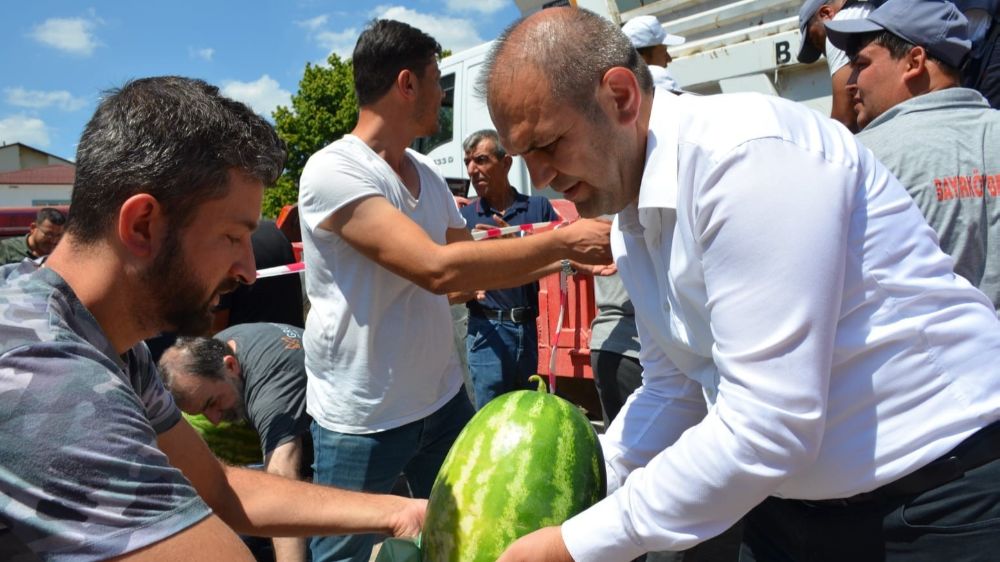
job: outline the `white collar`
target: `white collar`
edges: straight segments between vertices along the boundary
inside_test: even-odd
[[[663,89],[657,89],[653,98],[647,135],[646,156],[637,202],[628,206],[622,210],[620,224],[623,230],[634,230],[640,222],[639,210],[647,209],[676,209],[678,188],[677,184],[678,166],[677,158],[679,115],[680,107],[679,96]]]

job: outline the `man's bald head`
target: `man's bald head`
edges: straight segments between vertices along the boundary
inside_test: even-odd
[[[522,72],[530,69],[535,77],[544,76],[548,81],[555,101],[571,105],[585,114],[596,117],[598,111],[595,96],[595,92],[605,73],[613,67],[626,67],[635,75],[641,89],[648,94],[652,92],[652,79],[647,67],[629,40],[614,23],[587,10],[575,8],[552,8],[540,11],[509,26],[498,38],[488,54],[479,80],[478,91],[489,103],[504,85],[516,86],[524,76]]]

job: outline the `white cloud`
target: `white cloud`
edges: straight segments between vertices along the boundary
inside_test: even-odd
[[[477,12],[483,14],[493,14],[503,9],[509,4],[509,0],[447,0],[447,6],[449,10],[461,12]]]
[[[198,58],[207,61],[212,61],[214,54],[214,48],[189,48],[189,56],[192,58]]]
[[[343,59],[349,59],[352,55],[354,47],[361,32],[354,28],[349,28],[345,30],[337,32],[326,30],[319,31],[314,34],[314,40],[321,46],[329,51],[338,55]]]
[[[240,101],[250,106],[258,113],[270,119],[272,113],[278,105],[290,106],[291,92],[281,88],[279,83],[264,73],[258,80],[251,82],[229,81],[223,82],[222,91],[224,95]]]
[[[328,15],[321,15],[316,17],[306,20],[295,22],[300,26],[312,31],[319,30],[325,26],[328,20]]]
[[[484,41],[475,30],[474,22],[469,19],[448,17],[423,13],[401,6],[378,6],[373,11],[379,18],[396,20],[412,25],[434,37],[444,48],[456,53],[483,43]]]
[[[49,127],[40,119],[23,115],[14,115],[0,120],[0,141],[9,144],[19,142],[37,147],[46,148],[50,145]]]
[[[64,111],[75,111],[85,107],[88,103],[86,99],[72,96],[70,92],[64,90],[52,91],[28,90],[19,87],[15,88],[5,88],[6,102],[15,106],[39,109],[54,106]]]
[[[50,18],[35,27],[30,36],[41,43],[68,53],[84,56],[90,56],[98,44],[93,32],[99,20],[80,18]]]

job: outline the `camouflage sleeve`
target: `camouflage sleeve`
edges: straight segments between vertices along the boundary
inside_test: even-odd
[[[193,525],[211,513],[192,486],[157,447],[155,430],[147,417],[147,409],[123,370],[93,348],[80,343],[57,341],[24,345],[0,356],[0,517],[17,537],[44,560],[105,559],[154,544]]]
[[[147,417],[156,433],[160,434],[172,428],[181,418],[181,413],[174,400],[172,395],[164,386],[146,343],[140,343],[129,351],[129,369],[133,374],[133,386],[136,390],[145,408]]]

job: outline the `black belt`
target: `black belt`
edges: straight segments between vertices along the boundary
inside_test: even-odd
[[[865,492],[848,498],[823,500],[793,500],[813,507],[844,506],[867,502],[880,499],[918,494],[960,478],[968,471],[1000,458],[1000,422],[994,422],[966,439],[949,452],[914,472],[869,492]]]
[[[537,311],[532,307],[517,307],[509,309],[491,309],[476,305],[468,307],[470,315],[486,318],[490,320],[500,322],[507,321],[515,323],[525,323],[534,320],[537,316]]]

